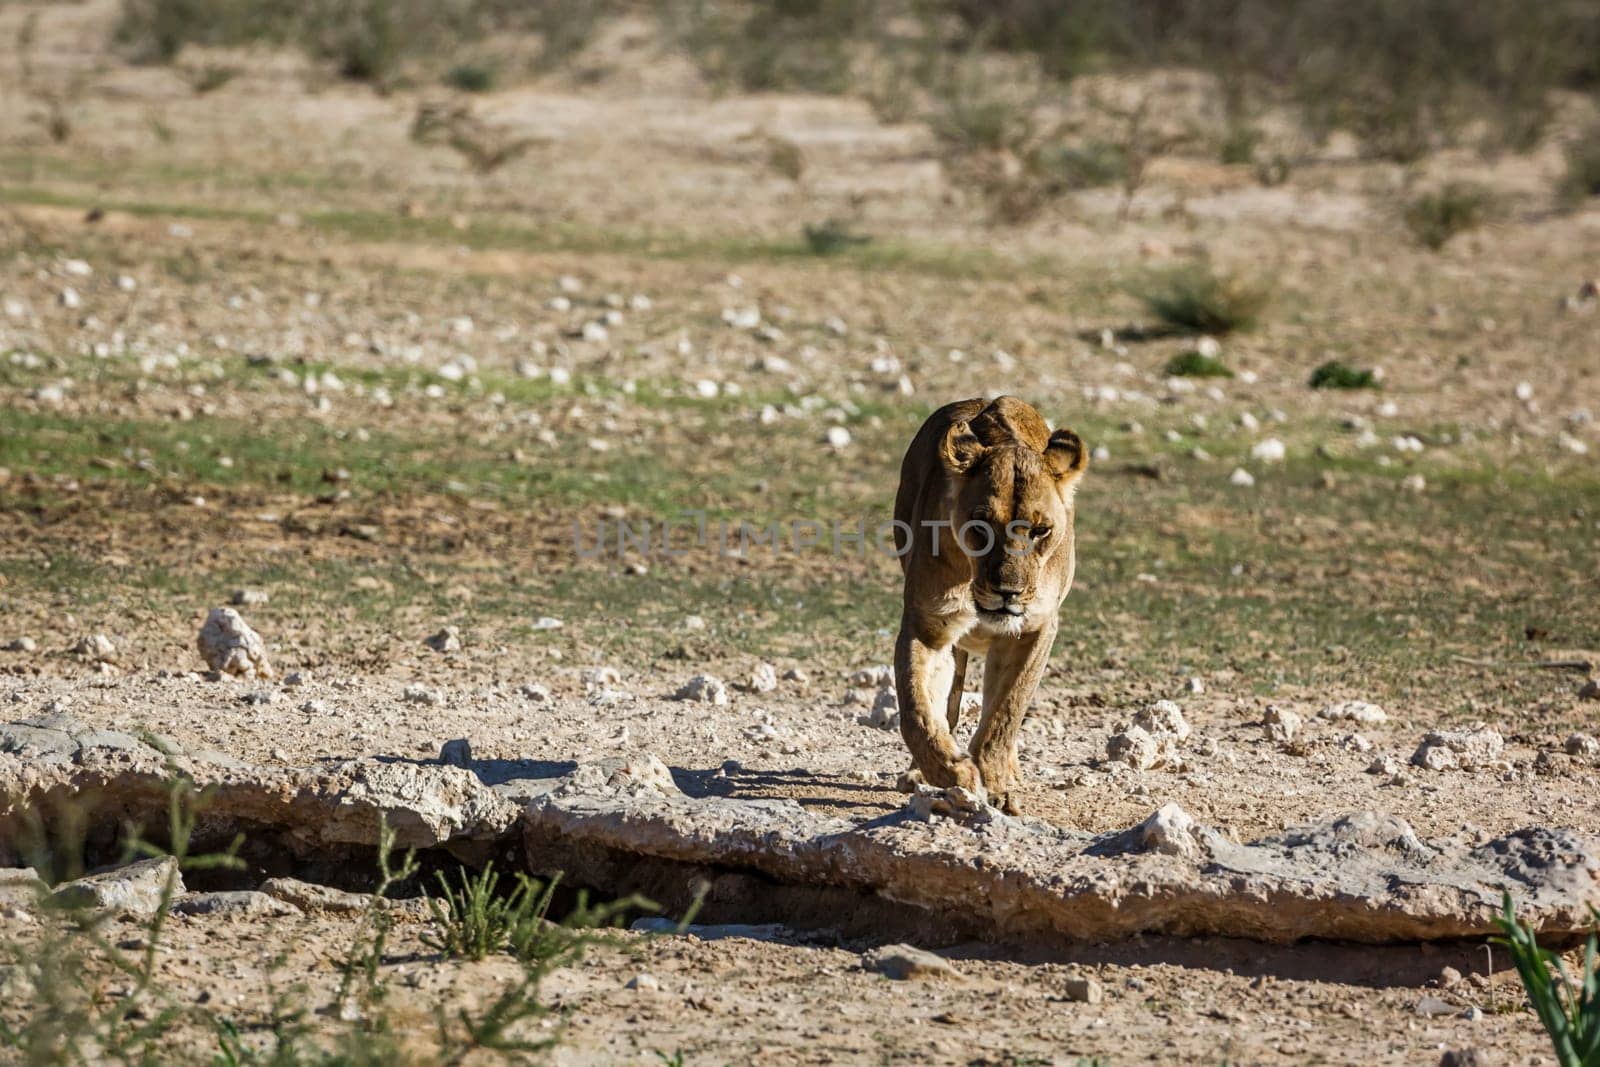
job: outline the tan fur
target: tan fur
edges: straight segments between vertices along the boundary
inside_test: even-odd
[[[913,776],[940,787],[957,785],[987,793],[991,801],[1015,814],[1016,744],[1027,706],[1043,673],[1057,628],[1059,607],[1070,589],[1075,565],[1073,526],[1075,487],[1088,462],[1083,442],[1070,429],[1051,432],[1037,410],[1015,397],[958,401],[935,411],[916,434],[903,461],[895,508],[897,548],[905,578],[903,611],[895,658],[901,729],[916,768]],[[959,753],[954,743],[967,657],[975,651],[986,654],[981,718],[969,753]]]

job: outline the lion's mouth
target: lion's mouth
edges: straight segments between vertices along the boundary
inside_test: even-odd
[[[1008,604],[995,608],[979,607],[979,615],[1001,620],[1020,617],[1025,614],[1025,606],[1020,604]]]

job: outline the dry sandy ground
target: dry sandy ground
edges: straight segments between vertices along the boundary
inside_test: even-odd
[[[14,80],[0,109],[0,421],[0,643],[28,636],[36,649],[0,652],[0,721],[65,712],[86,725],[153,731],[254,762],[295,764],[357,755],[433,756],[447,739],[468,737],[481,771],[654,752],[689,792],[785,798],[860,818],[895,809],[905,753],[896,733],[863,724],[873,698],[849,677],[890,656],[897,576],[892,560],[797,557],[575,560],[570,525],[698,506],[751,517],[876,514],[918,411],[946,398],[1016,390],[1087,429],[1109,450],[1085,485],[1080,589],[1022,741],[1028,812],[1089,831],[1125,827],[1168,800],[1244,838],[1362,807],[1400,813],[1424,835],[1495,835],[1533,823],[1600,831],[1600,770],[1563,752],[1571,731],[1596,729],[1579,673],[1536,666],[1600,647],[1596,410],[1600,411],[1600,314],[1559,309],[1596,270],[1600,212],[1550,213],[1545,192],[1558,158],[1434,161],[1435,171],[1483,176],[1514,198],[1512,220],[1425,254],[1394,233],[1398,171],[1341,160],[1304,168],[1281,190],[1201,159],[1163,164],[1126,226],[1092,193],[1027,228],[996,232],[946,179],[923,131],[879,125],[859,102],[711,96],[675,61],[579,93],[556,82],[494,94],[479,109],[555,144],[483,180],[405,135],[420,94],[300,85],[297,62],[255,56],[227,87],[198,98],[171,72],[106,64],[74,106],[73,140],[47,144]],[[769,941],[626,938],[548,983],[572,1024],[557,1062],[648,1063],[681,1048],[687,1063],[1276,1063],[1433,1064],[1443,1048],[1478,1046],[1507,1064],[1554,1062],[1509,973],[1487,978],[1482,946],[1380,949],[1149,940],[1048,954],[1027,946],[941,945],[966,980],[896,983],[860,970],[860,950],[818,929]],[[1142,314],[1123,287],[1148,267],[1206,257],[1273,275],[1283,293],[1262,329],[1224,345],[1238,378],[1192,387],[1161,372],[1186,342],[1109,337]],[[169,963],[194,994],[259,1005],[267,960],[292,946],[286,974],[327,988],[349,926],[335,919],[178,918]],[[206,612],[245,586],[271,595],[241,608],[270,642],[278,680],[207,681],[192,641]],[[1104,761],[1106,738],[1141,707],[1174,698],[1194,728],[1183,771],[1130,771]],[[398,994],[423,1026],[439,990],[479,996],[509,965],[441,963],[406,927],[390,953]],[[1366,773],[1383,754],[1405,763],[1427,730],[1482,719],[1499,728],[1507,747],[1486,769]],[[40,70],[61,77],[98,57],[112,3],[44,6]],[[836,215],[883,237],[862,260],[820,261],[795,252],[797,223]],[[1387,372],[1380,394],[1308,391],[1309,370],[1334,355]],[[799,143],[810,162],[798,186],[764,167],[761,134]],[[1373,727],[1317,718],[1345,698],[1382,703],[1389,721]],[[701,671],[729,683],[726,706],[671,699]],[[1261,723],[1269,702],[1306,720],[1292,744],[1269,739]],[[105,671],[69,650],[87,633],[110,635],[118,663]],[[760,662],[805,673],[767,693],[740,688]],[[1065,978],[1092,971],[1107,991],[1094,1006],[1068,1000]],[[445,624],[462,628],[462,650],[435,653],[422,640]],[[1251,459],[1267,436],[1288,442],[1285,467]],[[1233,467],[1253,469],[1260,493],[1228,489]],[[1418,1015],[1425,994],[1468,1014]],[[21,8],[0,9],[0,40],[14,37]],[[829,450],[825,427],[849,427],[852,445]],[[1447,963],[1469,978],[1433,989]]]

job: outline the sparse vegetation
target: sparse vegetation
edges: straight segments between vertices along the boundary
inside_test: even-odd
[[[205,95],[223,87],[235,78],[239,72],[238,68],[226,64],[209,63],[180,69],[180,74],[196,95]]]
[[[443,872],[436,873],[441,895],[427,897],[436,932],[425,939],[426,943],[449,956],[479,960],[514,945],[526,945],[534,936],[529,926],[543,923],[556,887],[555,880],[543,887],[519,872],[509,893],[500,892],[499,877],[490,862],[474,877],[464,867],[458,871],[459,887],[453,887]]]
[[[444,84],[465,92],[479,93],[488,92],[495,87],[499,79],[499,71],[494,65],[484,62],[463,62],[449,69],[444,76]]]
[[[1158,273],[1133,291],[1166,328],[1176,332],[1219,335],[1252,329],[1269,303],[1271,292],[1266,284],[1241,273],[1219,272],[1208,263],[1202,262],[1178,267]]]
[[[1570,204],[1576,204],[1590,198],[1600,197],[1600,121],[1588,126],[1566,144],[1564,151],[1565,167],[1559,190],[1561,197]]]
[[[856,233],[845,221],[830,219],[818,224],[808,224],[803,227],[803,234],[808,250],[814,255],[827,256],[870,243],[871,236]]]
[[[25,934],[0,938],[0,957],[11,970],[7,996],[18,997],[0,1009],[0,1045],[33,1064],[198,1062],[192,1051],[195,1040],[213,1034],[217,1050],[211,1062],[231,1067],[301,1064],[458,1064],[476,1050],[520,1057],[546,1051],[561,1040],[561,1027],[532,1025],[553,1011],[540,996],[540,984],[552,971],[576,963],[619,915],[651,906],[637,896],[592,907],[583,899],[565,924],[544,920],[555,883],[535,895],[526,879],[506,902],[494,899],[495,877],[463,878],[460,891],[446,890],[450,908],[435,912],[447,932],[437,947],[448,954],[477,959],[491,951],[510,949],[519,962],[519,974],[476,1011],[438,1003],[431,1045],[398,1016],[387,971],[393,920],[385,899],[391,889],[415,877],[418,865],[410,852],[395,860],[393,829],[379,826],[378,879],[349,939],[332,1003],[314,1009],[300,988],[276,991],[270,1003],[223,1011],[168,982],[165,934],[177,895],[179,872],[239,867],[240,840],[223,853],[193,854],[188,847],[206,799],[179,778],[171,788],[166,850],[133,837],[126,856],[174,857],[153,915],[142,921],[137,938],[113,937],[111,915],[64,902],[46,890],[37,902],[44,944]],[[42,828],[31,861],[43,872],[78,873],[69,857],[80,850],[83,811],[51,845]],[[115,974],[124,986],[119,997],[96,996],[104,981]]]
[[[1473,182],[1452,181],[1435,191],[1419,194],[1406,204],[1403,215],[1406,227],[1417,242],[1430,250],[1439,250],[1455,236],[1482,226],[1492,217],[1497,205],[1495,195],[1484,186]]]
[[[519,136],[506,128],[485,122],[466,104],[424,102],[415,114],[410,130],[410,137],[416,143],[428,145],[441,144],[450,148],[462,157],[477,174],[486,175],[519,158],[544,141],[537,137]]]
[[[1498,924],[1505,935],[1495,941],[1509,949],[1528,999],[1550,1039],[1559,1067],[1600,1067],[1600,957],[1600,933],[1592,933],[1587,939],[1580,971],[1575,978],[1569,975],[1561,956],[1539,946],[1534,931],[1517,919],[1509,892],[1505,892]],[[1596,924],[1600,928],[1600,913],[1591,912]]]
[[[1235,375],[1220,359],[1195,350],[1188,350],[1171,358],[1165,368],[1165,374],[1171,377],[1229,378]]]
[[[1373,370],[1356,368],[1337,360],[1330,360],[1318,366],[1311,374],[1308,385],[1314,389],[1331,389],[1352,390],[1378,388],[1379,383],[1376,375]]]

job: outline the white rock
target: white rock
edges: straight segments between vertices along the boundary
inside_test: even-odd
[[[1302,717],[1296,711],[1274,704],[1268,704],[1263,716],[1263,726],[1268,739],[1280,742],[1287,742],[1293,740],[1303,725]]]
[[[1159,808],[1143,822],[1133,828],[1134,835],[1143,850],[1194,860],[1200,858],[1201,848],[1194,836],[1196,825],[1194,819],[1177,803],[1167,803]]]
[[[1179,743],[1187,740],[1191,731],[1179,705],[1169,700],[1159,700],[1152,705],[1137,712],[1134,721],[1135,725],[1154,736],[1165,734],[1172,736]]]
[[[36,651],[38,647],[36,640],[26,636],[20,636],[9,641],[5,646],[5,650],[12,652],[30,653]]]
[[[425,645],[437,652],[446,653],[461,651],[462,645],[459,629],[453,625],[444,627],[424,640]]]
[[[918,980],[959,981],[964,976],[948,961],[933,953],[904,944],[895,944],[872,949],[861,957],[861,965],[864,970],[880,974],[894,981]]]
[[[1243,468],[1236,468],[1229,476],[1229,483],[1235,486],[1242,487],[1250,487],[1255,485],[1255,478],[1251,473]]]
[[[1340,740],[1340,748],[1358,753],[1366,753],[1372,751],[1374,746],[1370,740],[1360,733],[1351,733]]]
[[[220,674],[248,678],[269,679],[274,676],[264,641],[248,624],[240,614],[231,608],[219,607],[211,610],[196,639],[196,647],[207,667]]]
[[[1430,745],[1424,744],[1414,753],[1410,762],[1425,769],[1435,771],[1455,769],[1460,766],[1456,753],[1446,745]]]
[[[54,900],[68,908],[101,908],[142,916],[155,915],[170,882],[174,899],[185,891],[177,860],[168,856],[142,860],[131,864],[88,876],[60,885],[53,894]]]
[[[1178,754],[1176,737],[1169,733],[1154,735],[1137,725],[1132,725],[1108,738],[1106,749],[1108,760],[1123,763],[1136,770],[1148,770],[1163,766],[1181,766],[1183,758]]]
[[[1594,736],[1580,732],[1571,733],[1565,740],[1564,749],[1567,754],[1575,757],[1590,758],[1600,756],[1600,743]]]
[[[851,444],[852,436],[848,428],[840,425],[832,425],[826,430],[825,437],[826,443],[831,447],[837,450],[842,450]]]
[[[874,665],[854,672],[849,679],[849,685],[856,687],[867,687],[890,686],[894,685],[894,671],[891,665]]]
[[[778,688],[778,679],[775,667],[769,663],[762,662],[756,665],[752,672],[747,688],[752,692],[763,693],[770,692]]]
[[[1352,721],[1370,725],[1381,724],[1387,722],[1387,713],[1379,706],[1368,702],[1356,700],[1333,703],[1322,708],[1318,714],[1320,718],[1333,721]]]
[[[1286,447],[1280,439],[1274,438],[1267,438],[1258,442],[1252,447],[1251,454],[1253,459],[1263,462],[1280,462],[1284,460],[1286,455]]]
[[[1413,493],[1422,493],[1426,491],[1427,485],[1425,477],[1417,473],[1413,473],[1402,478],[1399,484],[1401,490]]]
[[[62,307],[70,310],[74,310],[80,308],[82,302],[79,293],[72,286],[67,286],[62,289],[59,296],[59,301]]]
[[[689,679],[674,695],[674,699],[712,704],[720,706],[728,704],[728,694],[726,686],[720,679],[708,674],[697,674]]]
[[[1483,768],[1500,756],[1504,746],[1502,735],[1492,726],[1478,721],[1465,727],[1434,730],[1426,734],[1412,758],[1413,763],[1428,769],[1446,769],[1457,766],[1469,770]]]
[[[893,688],[885,686],[879,689],[875,697],[870,713],[864,720],[865,724],[876,728],[890,730],[898,728],[899,723],[898,704],[896,692]]]
[[[545,631],[561,629],[564,625],[563,621],[558,618],[547,616],[540,616],[533,621],[532,625],[532,629],[536,631]]]
[[[440,690],[418,683],[413,683],[405,686],[402,692],[402,700],[409,703],[432,706],[436,706],[442,703],[444,698]]]
[[[519,687],[518,692],[520,696],[532,703],[539,704],[545,704],[550,702],[552,698],[548,687],[535,683],[528,683]]]
[[[1374,759],[1366,769],[1366,773],[1385,776],[1391,778],[1402,773],[1403,767],[1399,760],[1394,756],[1385,754]]]
[[[594,688],[617,685],[620,681],[620,674],[615,668],[608,666],[600,666],[583,670],[581,677],[586,688]]]
[[[1215,338],[1209,335],[1203,335],[1195,343],[1195,351],[1204,358],[1215,359],[1221,355],[1222,348],[1220,342]]]
[[[119,655],[114,643],[105,635],[97,633],[85,636],[73,647],[72,652],[93,662],[111,664],[118,663]]]

